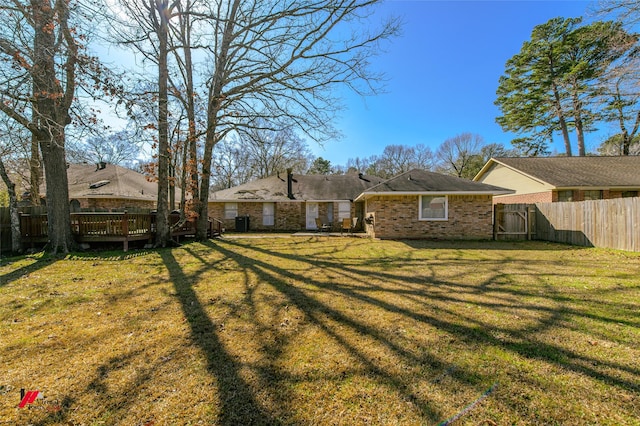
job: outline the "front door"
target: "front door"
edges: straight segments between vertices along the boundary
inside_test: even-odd
[[[317,229],[315,219],[319,217],[318,214],[318,202],[306,202],[306,229],[313,230]]]

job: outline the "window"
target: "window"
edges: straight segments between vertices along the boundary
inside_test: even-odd
[[[557,191],[558,198],[558,202],[573,201],[573,191],[571,190],[560,190],[562,191]]]
[[[274,203],[263,203],[263,225],[266,226],[273,226],[274,224],[274,214],[275,210],[274,207]]]
[[[638,191],[623,191],[622,193],[622,197],[624,198],[631,197],[637,197],[638,195]]]
[[[419,219],[422,220],[448,220],[448,197],[443,195],[437,196],[420,196]]]
[[[238,216],[237,215],[238,210],[237,205],[237,203],[225,203],[224,208],[224,215],[225,219],[233,219]]]
[[[350,202],[341,202],[339,203],[338,204],[338,217],[339,221],[351,217],[351,207]]]
[[[602,191],[600,190],[587,190],[585,191],[584,192],[584,200],[598,200],[602,199]]]

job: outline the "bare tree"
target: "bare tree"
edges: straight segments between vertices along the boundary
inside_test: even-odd
[[[76,73],[78,65],[87,58],[80,55],[77,28],[72,28],[70,20],[74,12],[67,1],[33,0],[26,2],[15,1],[0,6],[0,14],[4,29],[0,34],[0,73],[3,83],[0,95],[0,111],[29,130],[39,145],[43,160],[46,180],[49,239],[53,253],[67,252],[75,246],[71,231],[65,152],[65,129],[71,122],[70,112],[76,89]]]
[[[390,21],[374,32],[356,31],[358,22],[365,23],[375,1],[339,1],[323,0],[311,3],[289,2],[266,3],[257,1],[228,0],[212,4],[208,17],[206,33],[212,34],[209,51],[211,67],[207,79],[207,99],[206,129],[199,200],[198,236],[204,238],[208,213],[207,204],[213,149],[230,131],[246,128],[259,116],[275,124],[280,120],[291,121],[311,139],[320,141],[335,134],[331,125],[339,101],[333,97],[333,89],[337,84],[345,85],[363,94],[372,93],[377,77],[368,71],[368,58],[379,51],[379,42],[397,33],[397,22]]]
[[[4,120],[0,120],[0,177],[7,188],[10,216],[11,248],[12,252],[19,254],[22,250],[20,226],[20,218],[18,208],[18,197],[15,180],[10,177],[7,171],[5,164],[12,161],[14,165],[20,162],[20,158],[15,156],[25,145],[25,139],[30,139],[29,135],[25,135],[24,129],[18,124],[11,120],[5,118]],[[18,168],[14,166],[14,171]]]
[[[384,177],[390,177],[410,170],[414,168],[413,160],[415,156],[415,151],[412,147],[401,145],[387,145],[384,149],[381,158],[380,157],[381,166],[388,176]]]
[[[140,146],[136,139],[136,134],[128,130],[122,130],[103,136],[94,136],[78,143],[69,142],[67,152],[69,158],[75,162],[82,162],[97,163],[102,162],[129,167],[133,167],[134,161],[140,153]]]
[[[482,137],[476,134],[466,133],[462,133],[446,140],[439,146],[436,152],[436,157],[438,161],[437,169],[441,172],[459,177],[472,178],[471,166],[480,154],[484,141]]]
[[[388,178],[413,169],[432,170],[434,162],[434,156],[430,148],[422,143],[415,146],[399,145],[389,145],[384,148],[382,155],[361,159],[362,158],[348,159],[347,166],[347,170],[355,170],[384,178]]]
[[[245,183],[251,179],[251,171],[249,165],[249,159],[245,154],[237,138],[229,137],[216,146],[213,162],[213,166],[215,171],[214,177],[211,185],[211,189],[216,190],[230,188]]]
[[[157,149],[155,169],[158,187],[156,223],[156,237],[155,246],[160,247],[165,247],[171,239],[171,230],[169,224],[169,198],[171,151],[169,140],[169,53],[170,49],[169,32],[169,21],[177,15],[179,2],[174,2],[170,4],[168,0],[146,0],[141,2],[126,0],[121,0],[120,4],[126,12],[128,20],[118,22],[125,31],[119,36],[119,41],[132,47],[154,63],[157,67],[157,75],[154,81],[157,92],[154,97],[157,104],[157,122],[153,126],[157,133],[156,141]]]
[[[257,126],[248,129],[240,138],[240,143],[247,158],[251,178],[264,178],[274,175],[279,171],[283,171],[290,168],[297,172],[306,171],[310,162],[311,154],[305,141],[301,138],[290,128],[279,130],[272,129],[268,126],[263,127]]]
[[[193,165],[201,164],[198,183],[190,186],[199,190],[195,207],[198,218],[198,238],[206,238],[208,218],[208,198],[214,162],[214,147],[232,133],[247,135],[263,119],[275,128],[289,128],[291,123],[312,140],[320,142],[337,134],[331,124],[340,104],[333,89],[338,85],[345,85],[363,95],[376,93],[379,76],[369,72],[368,59],[380,51],[380,42],[394,35],[399,26],[393,19],[372,31],[368,19],[377,1],[344,1],[322,0],[313,3],[225,0],[217,2],[179,1],[169,4],[159,0],[167,20],[170,50],[183,53],[173,58],[178,65],[173,88],[185,94],[183,100],[201,99],[206,106],[202,127],[192,132],[188,162]],[[137,24],[128,42],[145,46],[139,50],[153,63],[160,64],[159,27],[150,22],[151,10],[132,0],[121,0]],[[196,139],[200,133],[204,134],[202,157],[197,158]],[[201,67],[186,64],[191,57],[201,58]],[[196,68],[203,71],[197,79],[193,75]],[[189,56],[194,48],[198,50],[198,55]],[[193,85],[193,94],[189,93],[190,81]],[[159,160],[164,151],[159,147]],[[162,16],[153,9],[153,16]],[[191,126],[198,124],[194,118]],[[195,168],[190,174],[195,178]]]
[[[601,75],[597,85],[602,111],[603,120],[616,124],[619,130],[618,137],[614,139],[620,142],[620,151],[618,155],[630,155],[632,142],[639,135],[640,125],[640,62],[636,45],[638,40],[637,35],[630,35],[621,31],[616,41],[616,56],[605,73]]]
[[[614,16],[617,20],[626,24],[627,26],[632,27],[640,21],[640,3],[636,0],[600,0],[593,3],[591,7],[593,13],[600,15],[607,15]]]
[[[355,172],[365,173],[369,173],[368,171],[372,163],[376,161],[376,157],[374,155],[373,157],[365,158],[355,157],[357,158],[350,158],[347,160],[346,167],[348,173]]]

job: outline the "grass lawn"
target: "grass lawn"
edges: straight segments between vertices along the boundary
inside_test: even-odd
[[[129,425],[217,424],[348,425],[435,425],[453,418],[458,425],[563,424],[640,425],[640,254],[542,243],[379,241],[355,238],[302,237],[266,238],[224,239],[156,251],[81,253],[58,259],[41,255],[4,259],[0,265],[0,424]],[[20,409],[20,389],[41,391],[45,398]]]

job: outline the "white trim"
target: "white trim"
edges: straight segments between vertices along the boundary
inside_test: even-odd
[[[262,222],[263,226],[275,226],[275,203],[271,202],[265,202],[261,204],[263,208],[262,211]]]
[[[344,219],[351,218],[351,210],[352,202],[342,201],[338,203],[338,221],[342,221]]]
[[[227,220],[236,218],[238,215],[238,207],[237,202],[228,202],[224,203],[224,209],[223,214],[225,219]],[[234,212],[235,210],[235,215],[231,216]],[[235,207],[233,208],[230,207]]]
[[[522,171],[513,166],[504,163],[493,158],[490,158],[484,166],[476,175],[472,180],[476,182],[481,182],[479,179],[491,168],[490,163],[492,162],[503,166],[519,174],[528,178],[551,188],[555,188],[555,186],[546,181],[542,179],[529,174]]]
[[[315,202],[307,202],[305,208],[305,228],[308,230],[313,230],[318,228],[316,224],[315,219],[319,217],[319,203]]]
[[[448,195],[444,195],[445,200],[444,201],[444,213],[445,217],[443,218],[426,218],[422,217],[422,200],[424,196],[430,196],[434,194],[425,194],[418,197],[419,204],[418,215],[418,220],[421,221],[442,221],[440,222],[448,221]],[[441,194],[436,194],[439,195]]]

